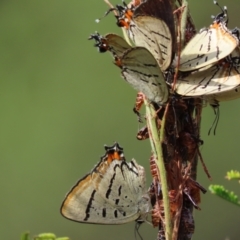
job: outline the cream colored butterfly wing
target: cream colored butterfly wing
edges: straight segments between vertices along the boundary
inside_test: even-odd
[[[117,224],[111,220],[116,220],[115,213],[118,210],[108,202],[107,199],[103,198],[101,194],[95,189],[91,181],[91,174],[89,174],[79,181],[72,189],[67,195],[62,205],[61,210],[61,214],[65,217],[71,220],[84,223],[108,224]]]
[[[124,39],[118,35],[114,34],[108,34],[103,38],[105,38],[109,47],[109,51],[111,51],[111,52],[119,57],[122,57],[123,53],[127,50],[131,48],[131,46],[127,43],[125,39]]]
[[[233,34],[229,31],[224,23],[220,22],[219,23],[215,22],[208,29],[204,29],[194,36],[186,46],[181,53],[179,71],[189,71],[196,70],[216,62],[222,59],[227,56],[237,47],[239,43],[239,39]]]
[[[166,70],[169,66],[172,60],[172,37],[169,29],[165,22],[159,19],[153,17],[147,16],[139,16],[134,19],[130,25],[130,32],[129,30],[130,37],[137,46],[145,47],[147,49],[151,52],[157,61],[162,71]]]
[[[152,55],[148,50],[142,47],[135,48],[131,48],[124,39],[117,35],[113,34],[108,34],[105,36],[101,36],[98,34],[93,34],[89,37],[96,40],[95,46],[98,47],[100,52],[110,51],[113,55],[116,61],[115,64],[122,68],[122,74],[126,81],[127,81],[131,84],[133,88],[144,93],[148,99],[157,103],[161,104],[165,103],[168,99],[168,89],[164,79],[163,73],[159,67],[157,62]],[[120,64],[117,62],[120,60]]]
[[[132,21],[130,21],[129,34],[133,41],[137,46],[141,46],[147,48],[153,55],[157,61],[162,71],[166,70],[170,66],[174,54],[175,34],[175,26],[173,14],[173,9],[170,1],[154,0],[145,1],[137,7],[133,13]]]
[[[149,198],[146,194],[147,190],[145,188],[145,174],[144,169],[140,166],[134,161],[127,163],[126,161],[118,160],[113,160],[103,175],[100,171],[95,173],[92,180],[94,185],[97,190],[102,196],[102,198],[107,199],[110,205],[115,207],[114,216],[111,220],[112,224],[119,224],[128,222],[133,221],[137,219],[142,216],[146,215],[150,208],[150,202]],[[143,175],[141,173],[143,169]]]
[[[142,47],[138,47],[127,50],[121,60],[122,75],[126,81],[132,85],[132,87],[138,91],[143,92],[146,97],[151,101],[155,102],[161,105],[167,102],[168,98],[168,88],[165,81],[163,74],[155,59],[150,52],[146,49]]]
[[[212,102],[213,104],[217,102],[234,100],[240,98],[240,83],[237,85],[238,86],[227,91],[222,92],[211,95],[208,95],[204,98],[209,101],[210,105]],[[236,73],[235,76],[235,80],[237,79],[239,82],[240,70],[240,47],[237,47],[231,54],[229,58],[233,61],[234,65],[230,71],[233,69],[235,70],[232,70]]]
[[[126,162],[122,151],[123,150],[117,143],[110,147],[106,147],[106,154],[102,157],[100,162],[96,165],[92,172],[77,182],[67,195],[61,207],[61,214],[68,219],[84,223],[107,224],[121,224],[136,220],[145,216],[150,207],[149,197],[146,193],[145,188],[145,173],[143,167],[139,166],[135,161],[128,163]]]
[[[237,87],[233,89],[232,90],[217,94],[209,95],[208,94],[205,98],[209,103],[210,104],[217,104],[219,102],[225,101],[229,101],[234,100],[240,98],[240,86]]]
[[[221,94],[228,91],[235,89],[240,83],[240,76],[238,70],[229,63],[226,62],[221,64],[221,63],[217,64],[206,70],[190,74],[186,77],[181,78],[177,81],[176,86],[176,91],[179,95],[186,96],[193,96],[191,97],[197,96],[217,94]]]

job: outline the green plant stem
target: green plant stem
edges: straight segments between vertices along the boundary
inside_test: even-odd
[[[156,162],[159,172],[160,177],[161,187],[163,198],[164,211],[165,221],[165,232],[166,240],[171,240],[172,238],[172,226],[170,214],[169,200],[168,191],[167,177],[165,167],[163,153],[162,144],[164,137],[165,115],[165,113],[161,123],[160,138],[159,135],[158,130],[156,124],[156,113],[152,105],[147,102],[147,100],[144,100],[145,105],[146,107],[146,111],[148,128],[150,131],[150,136],[151,134],[150,140],[153,152],[156,157]],[[166,108],[165,112],[166,114],[167,106]]]
[[[183,0],[182,3],[182,7],[184,8],[182,13],[181,16],[180,28],[181,40],[181,50],[184,46],[185,40],[185,33],[187,20],[188,14],[188,4],[187,0]]]

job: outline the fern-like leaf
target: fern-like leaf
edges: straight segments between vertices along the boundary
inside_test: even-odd
[[[225,178],[229,180],[236,180],[234,179],[240,180],[240,172],[235,170],[230,170],[232,171],[227,172],[227,174]]]
[[[209,189],[211,192],[212,193],[228,201],[229,202],[230,202],[240,207],[240,202],[237,195],[235,194],[233,193],[235,192],[230,192],[223,187],[224,186],[218,185],[211,185],[210,184]]]

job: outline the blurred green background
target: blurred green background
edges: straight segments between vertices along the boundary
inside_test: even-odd
[[[54,232],[59,236],[68,235],[72,240],[83,239],[93,240],[114,239],[134,239],[134,223],[118,226],[101,226],[75,223],[63,218],[58,211],[65,195],[77,180],[90,171],[104,153],[103,145],[118,141],[124,148],[127,159],[136,158],[140,164],[145,166],[148,176],[148,183],[150,183],[148,160],[150,155],[149,141],[138,142],[135,137],[138,127],[136,116],[131,112],[137,93],[121,79],[119,70],[113,65],[109,54],[99,54],[93,46],[94,42],[86,40],[90,34],[97,30],[103,34],[111,32],[122,33],[115,25],[115,19],[111,14],[98,24],[93,21],[97,18],[101,17],[108,8],[102,0],[94,1],[39,0],[31,1],[1,0],[0,5],[0,46],[1,50],[0,65],[1,70],[0,93],[0,159],[1,163],[0,188],[1,195],[0,232],[1,239],[10,240],[19,239],[21,233],[27,230],[34,234],[45,232]],[[198,171],[198,181],[207,188],[209,184],[222,184],[239,194],[239,186],[236,182],[230,183],[225,180],[224,176],[227,170],[236,169],[240,170],[239,158],[240,127],[239,100],[221,104],[221,114],[216,136],[206,136],[214,118],[213,111],[208,107],[204,108],[201,134],[204,144],[201,148],[204,159],[214,180],[209,182],[200,165]],[[196,230],[194,240],[211,239],[225,240],[227,237],[232,240],[240,239],[239,217],[240,209],[208,193],[202,197],[201,211],[195,211]],[[220,11],[210,0],[195,1],[189,1],[192,15],[199,29],[212,23],[210,16]],[[222,5],[227,4],[230,17],[230,28],[240,25],[239,20],[240,5],[238,0],[220,1]],[[139,229],[144,239],[155,239],[157,230],[146,223]],[[122,1],[113,0],[113,5]]]

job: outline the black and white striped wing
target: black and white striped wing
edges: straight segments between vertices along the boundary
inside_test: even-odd
[[[120,160],[113,160],[109,166],[103,174],[96,172],[92,180],[95,187],[102,196],[104,198],[108,201],[109,205],[114,206],[115,208],[114,213],[110,208],[108,215],[112,215],[115,217],[111,217],[112,224],[120,224],[128,222],[133,221],[147,214],[150,208],[150,202],[149,198],[146,194],[147,191],[145,187],[145,173],[144,168],[138,165],[134,160],[129,163],[125,161]],[[95,175],[100,174],[98,177]]]
[[[150,51],[157,61],[160,67],[163,71],[168,68],[172,60],[172,37],[169,29],[165,22],[159,19],[153,17],[147,16],[139,16],[134,19],[130,25],[129,32],[130,38],[132,39],[136,46],[144,47]]]
[[[138,47],[127,50],[124,54],[121,60],[122,70],[122,75],[127,82],[135,89],[143,93],[149,100],[157,103],[161,105],[167,102],[169,93],[163,74],[157,62],[150,52],[146,49],[142,47]]]
[[[108,34],[103,38],[105,38],[107,43],[109,47],[109,51],[113,53],[115,55],[119,57],[122,57],[123,53],[127,50],[131,48],[131,46],[127,43],[125,39],[118,35],[114,34]]]
[[[186,46],[181,53],[179,70],[184,72],[187,71],[192,71],[206,66],[215,63],[224,58],[233,52],[233,50],[237,47],[239,43],[239,39],[233,34],[229,31],[224,23],[220,22],[218,23],[214,23],[208,28],[202,30],[192,38]]]
[[[140,218],[144,220],[150,208],[150,202],[149,197],[145,188],[145,172],[143,167],[137,164],[135,160],[133,160],[129,163],[126,162],[123,153],[123,149],[116,143],[111,147],[105,147],[106,153],[101,159],[91,172],[77,182],[77,184],[72,188],[63,201],[61,208],[61,214],[65,217],[71,220],[83,223],[108,224],[122,224],[139,219]]]
[[[217,64],[204,71],[200,71],[195,73],[190,74],[186,77],[181,78],[177,80],[176,87],[176,91],[179,95],[186,96],[190,96],[192,97],[199,96],[225,93],[234,89],[240,84],[240,77],[238,69],[227,64],[223,65]]]

